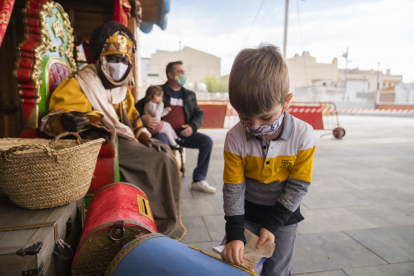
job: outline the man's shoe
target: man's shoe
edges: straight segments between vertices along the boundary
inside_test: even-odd
[[[211,193],[212,194],[216,192],[216,188],[209,185],[207,181],[203,180],[202,181],[194,182],[192,182],[191,189],[207,193]]]

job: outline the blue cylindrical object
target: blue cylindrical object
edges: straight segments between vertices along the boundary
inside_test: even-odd
[[[105,276],[113,276],[152,275],[161,276],[165,275],[190,276],[233,275],[255,275],[249,271],[229,264],[222,261],[169,238],[161,234],[147,234],[136,239],[127,244],[116,256],[106,271]]]

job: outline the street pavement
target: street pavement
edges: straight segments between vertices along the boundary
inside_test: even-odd
[[[305,220],[299,223],[294,253],[291,264],[293,275],[332,276],[358,276],[362,275],[389,276],[414,276],[414,118],[355,116],[339,116],[339,121],[346,131],[346,135],[343,140],[337,140],[331,135],[319,137],[330,131],[316,130],[316,150],[312,185],[300,206]],[[200,130],[213,138],[214,144],[207,181],[217,188],[217,192],[213,195],[190,190],[192,172],[196,164],[198,150],[187,150],[187,174],[182,180],[182,220],[188,232],[181,242],[192,245],[212,254],[212,247],[219,245],[224,235],[223,201],[222,197],[223,147],[227,129]]]

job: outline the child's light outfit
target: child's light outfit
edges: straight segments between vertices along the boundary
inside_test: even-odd
[[[164,121],[161,121],[161,117],[163,117],[168,114],[168,111],[164,109],[164,104],[162,103],[158,104],[151,101],[150,101],[145,104],[144,111],[144,113],[150,115],[155,118],[159,119],[159,123],[153,128],[151,128],[147,127],[147,128],[152,135],[156,134],[161,133],[165,134],[167,138],[170,145],[172,146],[176,146],[177,144],[176,139],[178,139],[177,135],[169,123]]]
[[[269,142],[254,136],[245,130],[240,122],[227,133],[224,149],[224,158],[225,162],[223,178],[224,182],[223,192],[226,226],[227,242],[238,240],[245,242],[244,227],[259,235],[260,228],[265,228],[275,235],[276,250],[272,257],[264,261],[262,275],[270,275],[287,276],[291,274],[289,265],[296,236],[297,223],[304,219],[300,212],[300,204],[311,183],[315,148],[315,138],[313,128],[308,124],[292,116],[285,110],[283,127],[280,136]]]

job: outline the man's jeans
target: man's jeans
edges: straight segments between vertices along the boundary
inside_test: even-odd
[[[212,139],[208,136],[204,134],[198,132],[194,132],[191,136],[185,137],[177,133],[178,137],[184,140],[184,143],[180,143],[183,147],[195,149],[199,149],[199,152],[197,166],[194,170],[193,175],[193,180],[200,181],[205,180],[207,173],[209,165],[213,144]],[[155,135],[154,134],[153,138],[157,139],[167,144],[168,144],[167,137],[163,134],[159,133]]]
[[[294,245],[296,237],[296,232],[298,224],[289,225],[280,227],[275,236],[275,250],[272,256],[265,261],[262,270],[261,275],[268,276],[291,276],[290,263],[293,253]],[[260,237],[260,232],[261,226],[255,223],[244,220],[245,228]]]

